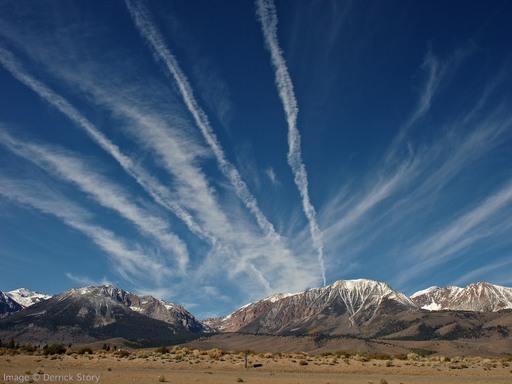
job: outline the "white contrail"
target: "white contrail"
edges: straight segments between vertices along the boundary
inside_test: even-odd
[[[118,237],[112,232],[101,227],[89,223],[89,214],[78,206],[44,185],[35,184],[7,178],[0,174],[0,195],[21,205],[35,209],[45,214],[56,217],[66,225],[76,230],[86,236],[98,246],[111,258],[118,273],[127,280],[133,282],[133,278],[143,279],[153,275],[159,283],[173,274],[172,270],[166,265],[155,259],[150,257],[135,246]]]
[[[271,55],[271,60],[274,67],[277,87],[286,115],[288,126],[288,141],[289,149],[287,158],[294,175],[294,179],[302,199],[303,210],[308,220],[313,244],[317,251],[323,282],[326,286],[325,266],[324,262],[322,233],[316,220],[316,213],[309,197],[307,172],[301,156],[301,138],[297,126],[298,107],[292,84],[285,61],[280,48],[277,36],[277,17],[274,3],[270,0],[257,0],[257,13],[260,20],[265,41]]]
[[[115,159],[126,172],[137,181],[140,186],[149,193],[156,202],[176,215],[197,236],[213,244],[217,241],[212,236],[204,231],[195,221],[189,213],[173,200],[168,190],[153,177],[142,168],[132,161],[132,159],[121,152],[118,146],[113,143],[74,107],[65,99],[50,89],[44,84],[27,74],[16,61],[10,52],[0,47],[0,63],[17,79],[31,89],[42,98],[52,105],[65,115],[73,122],[82,129],[104,150]]]
[[[135,1],[129,0],[125,0],[129,12],[140,34],[148,43],[154,55],[162,61],[169,72],[174,79],[185,104],[206,141],[212,150],[218,163],[219,168],[224,175],[231,183],[237,195],[254,216],[260,228],[264,231],[265,235],[275,240],[279,240],[280,236],[276,232],[274,227],[268,220],[260,209],[256,199],[250,191],[247,185],[243,180],[235,166],[227,160],[223,150],[211,126],[208,118],[206,114],[199,105],[194,97],[192,89],[185,75],[179,66],[177,61],[174,56],[166,45],[163,38],[153,22],[151,17],[143,5]]]
[[[14,153],[37,165],[49,173],[75,185],[85,193],[94,198],[100,205],[113,210],[121,216],[135,225],[139,231],[154,238],[168,251],[175,256],[181,273],[185,273],[189,259],[187,248],[183,241],[171,231],[167,222],[161,218],[153,215],[137,204],[133,200],[120,186],[97,173],[87,166],[83,160],[57,147],[26,142],[21,142],[0,128],[0,142]]]

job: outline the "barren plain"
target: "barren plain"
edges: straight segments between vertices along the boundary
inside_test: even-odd
[[[286,353],[259,353],[248,351],[226,352],[219,349],[202,350],[181,346],[169,348],[130,350],[120,349],[113,351],[98,350],[91,353],[87,348],[75,351],[68,349],[66,353],[58,355],[44,355],[40,350],[29,353],[4,349],[0,358],[0,383],[92,383],[113,384],[130,383],[147,384],[163,382],[177,384],[202,383],[214,384],[247,383],[259,384],[268,383],[293,384],[339,384],[446,383],[512,383],[512,358],[499,358],[424,356],[412,353],[393,356],[381,354],[353,354],[342,351],[312,355],[304,352]]]

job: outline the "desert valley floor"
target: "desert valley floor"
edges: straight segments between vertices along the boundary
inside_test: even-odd
[[[200,350],[187,347],[174,347],[164,354],[153,349],[109,352],[99,351],[89,354],[38,355],[16,354],[5,352],[0,358],[0,383],[5,384],[18,382],[87,383],[116,384],[127,383],[147,384],[163,382],[175,384],[203,383],[214,384],[244,383],[317,384],[340,384],[459,383],[512,383],[512,358],[501,358],[489,359],[477,357],[464,357],[420,356],[413,354],[399,357],[362,355],[346,355],[341,352],[316,355],[309,355],[305,353],[249,353],[245,368],[245,352],[224,352],[218,349]]]

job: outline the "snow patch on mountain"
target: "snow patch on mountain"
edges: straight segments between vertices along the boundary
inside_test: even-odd
[[[269,296],[262,300],[263,301],[269,301],[272,303],[274,303],[284,298],[289,297],[296,295],[298,294],[296,293],[277,293],[279,294],[274,294]]]
[[[437,286],[433,286],[416,292],[410,296],[411,299],[415,298],[415,297],[423,295],[428,294],[433,291],[438,289],[441,288]]]
[[[464,288],[455,286],[439,287],[432,287],[428,289],[417,292],[410,297],[415,303],[423,309],[432,311],[445,310],[455,310],[485,312],[494,312],[505,309],[512,309],[512,288],[495,285],[483,282],[470,284]]]
[[[29,290],[25,288],[20,288],[12,291],[5,292],[6,296],[10,297],[13,300],[25,308],[30,306],[41,301],[46,300],[53,296],[49,295]]]

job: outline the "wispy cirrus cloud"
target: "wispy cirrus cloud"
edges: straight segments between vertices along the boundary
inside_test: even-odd
[[[1,144],[5,146],[11,151],[42,168],[50,174],[71,183],[90,196],[101,205],[116,212],[122,217],[130,222],[143,234],[156,239],[164,252],[176,261],[178,271],[185,274],[189,261],[189,257],[186,244],[172,232],[168,222],[161,218],[151,214],[139,205],[133,202],[135,199],[127,193],[125,189],[110,180],[106,177],[94,171],[83,161],[77,156],[59,147],[33,143],[16,139],[5,131],[0,129]]]
[[[123,122],[122,129],[135,138],[137,142],[150,151],[162,168],[172,177],[174,194],[178,203],[192,213],[195,220],[200,224],[202,229],[212,240],[211,244],[212,248],[199,268],[194,271],[197,278],[205,278],[209,275],[227,273],[230,278],[235,279],[241,274],[250,276],[257,284],[250,289],[254,292],[263,289],[264,294],[278,290],[288,290],[290,286],[295,290],[303,289],[305,284],[311,285],[313,277],[309,273],[307,260],[298,256],[284,245],[284,239],[269,242],[245,217],[235,205],[231,206],[218,200],[218,194],[209,183],[206,176],[200,166],[201,160],[191,155],[190,145],[178,135],[174,134],[172,126],[180,127],[181,121],[168,120],[159,111],[148,109],[128,90],[118,88],[112,93],[110,87],[103,88],[104,80],[86,76],[82,73],[78,79],[67,73],[65,78],[90,95],[91,99],[98,103],[99,107],[106,108]]]
[[[512,203],[512,181],[508,181],[503,187],[490,196],[486,198],[470,210],[456,217],[440,229],[430,234],[422,241],[405,251],[411,259],[415,261],[414,265],[406,269],[400,279],[401,283],[414,279],[418,274],[424,273],[434,267],[460,256],[460,252],[474,245],[488,236],[506,232],[504,225],[504,216],[508,216],[507,207],[510,211]]]
[[[145,189],[154,199],[158,203],[173,213],[186,224],[191,231],[202,238],[208,238],[208,236],[194,220],[191,215],[176,203],[166,187],[161,184],[157,179],[152,176],[129,157],[122,152],[118,146],[111,141],[71,104],[67,100],[33,77],[26,71],[21,66],[10,52],[0,46],[0,63],[17,79],[24,84],[70,119],[78,127],[84,130],[100,147],[117,161],[119,165]]]
[[[206,141],[213,139],[213,146],[208,145],[208,153],[202,150],[203,144],[198,145],[190,135],[190,126],[175,113],[180,109],[173,94],[170,98],[168,87],[152,86],[148,79],[139,82],[123,71],[105,76],[100,74],[109,70],[109,63],[74,61],[75,55],[63,53],[76,36],[57,34],[47,31],[39,37],[44,41],[52,41],[50,45],[36,43],[34,39],[28,39],[9,23],[5,29],[10,48],[23,55],[18,57],[0,46],[0,62],[14,77],[63,114],[110,156],[159,204],[180,218],[189,230],[209,245],[209,251],[203,245],[199,254],[195,248],[189,274],[198,284],[211,283],[220,277],[255,298],[276,291],[296,291],[317,285],[317,276],[311,273],[311,261],[309,255],[292,248],[287,238],[281,237],[263,214],[236,168],[228,161],[215,135],[206,133]],[[159,168],[150,174],[136,158],[121,145],[108,138],[106,133],[92,123],[84,112],[62,95],[68,95],[112,116],[116,129],[134,140],[138,148],[144,149],[146,158],[153,158]],[[213,156],[229,185],[220,182],[215,186],[210,184],[211,178],[200,168]],[[22,63],[20,57],[38,66],[38,74],[50,75],[51,84],[62,87],[60,95],[46,83],[37,79]],[[232,191],[253,216],[249,216],[230,195]],[[167,183],[162,182],[162,169],[171,177]],[[150,87],[152,92],[139,92]],[[128,59],[126,63],[129,73],[130,68]],[[178,95],[183,101],[183,95],[179,91]],[[64,60],[53,60],[57,56]],[[188,90],[192,92],[187,80]],[[258,226],[254,226],[254,217]]]
[[[275,171],[271,166],[270,168],[266,169],[265,172],[271,182],[274,186],[276,186],[280,185],[280,182],[277,175]]]
[[[414,165],[409,163],[404,163],[400,168],[389,174],[380,176],[373,181],[368,191],[363,193],[359,196],[348,197],[346,192],[342,191],[335,199],[324,208],[324,215],[331,217],[335,220],[324,230],[325,236],[332,240],[337,237],[341,239],[346,238],[345,234],[351,231],[354,226],[360,225],[365,216],[371,213],[373,209],[390,197],[400,188],[404,185],[414,172]],[[341,196],[345,196],[346,200],[344,204],[340,202]]]
[[[302,159],[301,148],[301,137],[297,127],[297,122],[298,108],[296,99],[293,88],[293,84],[289,75],[285,60],[282,54],[277,35],[277,17],[274,3],[270,0],[257,0],[257,12],[261,23],[266,45],[271,54],[271,60],[275,70],[276,83],[278,90],[285,112],[288,125],[288,152],[287,159],[294,175],[294,180],[302,199],[303,210],[308,220],[309,224],[312,241],[317,253],[323,284],[326,285],[326,277],[322,233],[318,225],[316,218],[316,211],[310,200],[308,185],[308,178],[306,169]]]
[[[440,62],[430,50],[423,65],[429,75],[415,107],[389,147],[382,160],[369,172],[363,183],[346,184],[323,208],[320,215],[325,237],[331,249],[347,249],[348,255],[344,262],[357,261],[359,257],[395,259],[395,265],[404,271],[395,277],[395,284],[399,286],[419,278],[449,261],[460,257],[461,251],[469,249],[485,239],[497,238],[503,232],[497,224],[510,222],[503,213],[511,210],[506,191],[491,191],[486,200],[474,205],[457,205],[449,200],[462,182],[465,169],[471,169],[483,161],[489,161],[488,155],[511,140],[512,115],[504,105],[489,103],[499,81],[492,79],[465,109],[456,111],[445,121],[438,137],[422,140],[422,136],[407,139],[408,131],[422,129],[422,118],[427,117],[438,94],[448,87],[449,77],[468,52],[458,49],[446,62]],[[389,237],[395,245],[390,248],[382,248],[378,255],[368,253],[375,243],[387,243]],[[441,206],[447,206],[445,214],[451,221],[439,223],[440,218],[436,214]],[[502,208],[493,210],[493,202]],[[395,228],[402,228],[401,233]]]
[[[451,75],[471,51],[471,47],[464,47],[456,50],[444,61],[439,59],[433,52],[432,47],[429,47],[422,64],[421,68],[426,74],[427,78],[419,94],[418,100],[414,108],[408,118],[400,128],[398,133],[387,150],[386,159],[386,163],[392,163],[397,160],[400,161],[400,156],[399,152],[405,148],[409,151],[412,149],[407,145],[407,138],[411,131],[429,112],[435,99]]]
[[[21,69],[21,65],[11,56],[12,62],[17,65],[6,66],[12,74],[71,119],[87,132],[102,140],[97,143],[104,149],[152,196],[155,201],[175,213],[176,207],[187,215],[184,221],[192,232],[208,242],[212,248],[200,263],[196,254],[194,276],[199,280],[226,273],[234,281],[241,275],[250,276],[250,281],[244,286],[256,296],[279,290],[299,290],[313,285],[314,278],[309,271],[307,258],[293,254],[278,235],[270,242],[251,229],[252,225],[236,213],[233,209],[219,206],[213,188],[206,182],[205,175],[197,167],[198,159],[192,156],[189,143],[179,140],[180,134],[173,136],[171,127],[177,123],[167,120],[164,113],[149,109],[145,100],[137,100],[136,89],[125,90],[114,87],[102,78],[87,75],[87,69],[83,68],[79,75],[61,67],[56,71],[69,85],[74,84],[101,108],[108,110],[122,122],[121,127],[152,153],[164,169],[172,176],[174,181],[171,186],[166,187],[144,170],[141,166],[126,155],[67,101]],[[46,64],[44,55],[38,57]],[[225,212],[231,212],[231,217],[227,218]],[[101,84],[107,84],[106,89]]]
[[[495,281],[496,284],[508,284],[512,283],[512,279],[510,275],[509,271],[512,265],[512,258],[509,254],[506,257],[486,264],[460,276],[452,283],[455,285],[461,285],[461,286],[477,281],[481,281],[484,277],[491,273],[496,276]]]
[[[419,95],[418,100],[411,114],[400,128],[397,134],[388,147],[383,160],[379,162],[380,166],[372,170],[370,179],[364,188],[363,193],[356,194],[349,194],[345,203],[340,203],[340,195],[347,195],[347,191],[345,189],[328,204],[324,210],[324,215],[338,218],[324,231],[330,239],[338,238],[337,242],[352,236],[346,232],[351,232],[353,226],[359,225],[366,216],[372,213],[375,208],[404,188],[412,181],[418,178],[427,163],[432,158],[425,158],[426,162],[421,160],[415,148],[407,143],[406,139],[409,132],[428,112],[443,80],[449,70],[450,66],[448,62],[444,63],[440,62],[430,49],[427,53],[421,67],[427,74],[427,78]]]
[[[475,121],[461,121],[457,120],[449,126],[447,133],[436,142],[432,144],[427,148],[419,150],[415,157],[422,173],[422,177],[413,194],[406,200],[412,202],[413,200],[422,201],[428,196],[437,196],[467,165],[475,163],[507,140],[509,128],[512,124],[512,117],[501,106],[497,106],[482,118]]]
[[[446,127],[445,134],[428,144],[420,144],[418,149],[410,151],[408,156],[399,163],[396,171],[383,178],[377,177],[377,182],[369,194],[363,194],[363,199],[343,215],[338,224],[345,222],[355,224],[386,198],[392,198],[392,205],[386,209],[387,225],[392,226],[428,211],[430,207],[443,197],[447,187],[457,178],[464,169],[473,165],[499,146],[505,143],[509,138],[508,133],[512,122],[512,118],[500,105],[489,110],[481,117],[467,120],[472,111],[456,119]],[[387,165],[383,161],[383,168],[376,170],[376,174],[386,172]]]
[[[350,260],[356,263],[360,256],[392,259],[401,272],[392,278],[395,286],[399,287],[429,275],[434,270],[453,261],[462,262],[464,253],[486,242],[494,243],[512,226],[512,220],[508,219],[512,208],[509,184],[491,193],[474,205],[446,207],[445,217],[451,217],[450,221],[439,223],[433,208],[451,204],[445,200],[465,169],[470,169],[492,151],[510,140],[511,115],[498,107],[471,124],[462,125],[457,121],[434,143],[418,151],[403,161],[398,171],[380,179],[374,180],[367,192],[356,194],[345,188],[321,212],[325,237],[333,248],[346,248],[350,254],[346,263]],[[368,251],[377,243],[385,242],[389,237],[396,246],[381,249],[379,254],[368,255]],[[402,228],[402,233],[397,233],[394,228]]]
[[[0,175],[0,195],[19,204],[24,207],[34,209],[44,214],[55,217],[68,226],[79,232],[88,238],[100,248],[112,261],[112,267],[126,280],[132,282],[147,281],[148,273],[153,277],[153,281],[162,282],[164,278],[172,276],[173,272],[166,264],[152,257],[139,246],[128,242],[107,229],[91,223],[92,217],[90,213],[68,199],[64,196],[42,184],[20,180],[16,180]]]
[[[100,280],[95,280],[85,276],[79,276],[69,272],[65,274],[67,278],[75,283],[80,285],[81,286],[90,286],[109,285],[113,285],[113,283],[105,277],[104,277]]]

